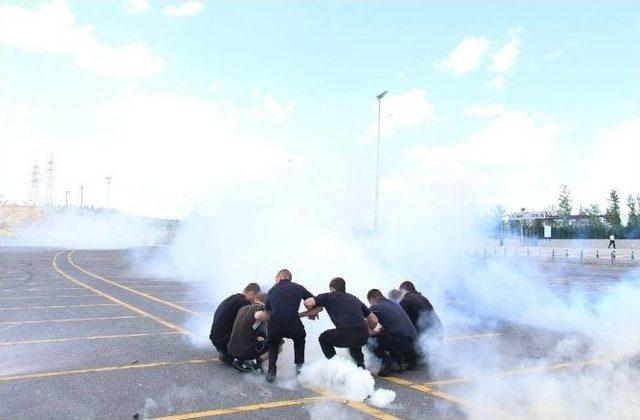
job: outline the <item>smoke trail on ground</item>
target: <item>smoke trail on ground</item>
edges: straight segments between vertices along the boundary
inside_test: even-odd
[[[172,227],[169,221],[158,220],[133,216],[114,211],[97,211],[85,209],[54,209],[46,212],[34,219],[25,221],[20,225],[16,227],[9,237],[0,238],[0,246],[41,247],[80,249],[123,249],[163,243],[170,234]]]
[[[304,179],[280,180],[236,187],[233,191],[217,192],[208,209],[185,220],[173,244],[162,257],[149,266],[154,273],[180,279],[206,289],[206,298],[218,301],[241,290],[246,283],[256,281],[266,289],[272,285],[275,272],[284,266],[292,271],[296,282],[303,284],[314,294],[327,292],[329,279],[339,275],[347,280],[347,290],[364,301],[367,290],[376,287],[386,292],[410,278],[435,306],[449,336],[478,332],[500,331],[502,335],[480,341],[446,341],[442,344],[425,339],[421,342],[433,379],[464,378],[460,383],[451,385],[451,392],[469,403],[462,408],[472,418],[515,416],[524,418],[581,417],[590,413],[617,417],[640,410],[632,396],[640,390],[636,381],[639,365],[631,361],[640,351],[640,337],[633,327],[640,321],[640,311],[633,309],[640,296],[636,283],[623,281],[595,296],[577,288],[559,296],[547,284],[548,268],[497,260],[484,261],[463,252],[483,235],[482,225],[463,203],[469,201],[468,190],[435,185],[423,186],[428,193],[387,192],[380,231],[373,234],[366,229],[369,220],[362,211],[362,197],[341,187],[317,185]],[[320,332],[331,325],[326,315],[316,322],[306,321],[308,361],[324,363],[316,340]],[[287,371],[292,359],[289,343],[278,361],[286,367],[279,372],[281,386],[291,386],[293,371]],[[611,362],[545,370],[550,365],[612,358]],[[187,326],[203,334],[209,333],[210,319],[193,319]],[[539,369],[519,376],[495,376],[494,372],[526,369]],[[350,391],[359,398],[367,387],[359,382]],[[323,382],[328,388],[335,387],[334,376]],[[322,376],[310,366],[311,376]],[[637,281],[638,271],[627,274]],[[206,337],[198,344],[208,346]],[[344,372],[338,367],[335,374],[339,376]],[[600,393],[610,396],[605,402]]]

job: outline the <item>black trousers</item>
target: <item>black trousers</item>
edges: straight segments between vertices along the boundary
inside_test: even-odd
[[[368,337],[368,329],[364,328],[350,329],[344,329],[336,328],[324,331],[319,337],[319,342],[324,355],[327,359],[331,359],[336,354],[335,347],[344,348],[348,348],[352,358],[354,359],[358,367],[364,368],[364,356],[361,348],[366,344]]]
[[[374,354],[382,360],[383,365],[388,367],[394,362],[401,366],[405,362],[414,367],[417,363],[417,355],[414,348],[414,342],[411,338],[382,333],[375,337],[371,342],[371,349]]]
[[[298,317],[296,320],[287,324],[281,323],[271,319],[268,325],[268,334],[269,367],[269,371],[275,371],[280,346],[282,342],[283,338],[288,338],[293,340],[294,348],[294,363],[299,364],[304,363],[305,344],[306,334],[304,326]]]
[[[227,347],[230,337],[229,335],[225,336],[218,336],[210,335],[210,339],[213,345],[221,356],[228,354],[228,350]]]
[[[608,247],[609,248],[611,248],[613,246],[614,249],[616,249],[615,241],[611,240],[610,241]]]

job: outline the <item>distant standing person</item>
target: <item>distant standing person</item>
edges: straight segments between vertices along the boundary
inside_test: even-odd
[[[213,345],[219,353],[219,359],[223,362],[232,365],[233,361],[233,357],[229,355],[227,346],[231,336],[234,322],[240,308],[255,302],[256,298],[260,293],[260,286],[256,283],[249,283],[244,289],[242,293],[235,294],[230,296],[221,302],[214,314],[210,335],[210,339]]]
[[[609,238],[609,242],[608,249],[612,247],[614,248],[612,249],[616,249],[615,238],[615,237],[612,233]]]
[[[430,301],[417,290],[414,284],[410,281],[405,281],[399,286],[399,290],[405,294],[398,304],[405,310],[411,321],[420,334],[426,333],[432,336],[443,336],[443,330],[442,324],[433,307]]]
[[[284,269],[278,272],[275,279],[276,283],[269,291],[265,308],[269,321],[267,329],[269,358],[268,371],[266,377],[267,382],[274,382],[276,375],[276,366],[279,348],[283,338],[289,338],[293,340],[294,348],[294,361],[296,365],[296,372],[299,372],[304,362],[306,331],[299,317],[306,316],[313,319],[319,310],[310,311],[299,314],[298,312],[301,301],[314,297],[307,289],[300,285],[293,282],[290,270]]]
[[[331,359],[336,353],[335,347],[348,348],[351,356],[358,367],[364,368],[364,357],[362,349],[369,337],[369,329],[373,329],[378,323],[376,316],[356,297],[346,292],[346,283],[344,279],[337,277],[330,281],[329,286],[330,292],[306,299],[304,303],[305,307],[310,310],[316,308],[326,308],[329,316],[336,328],[327,330],[320,334],[319,341],[323,353],[327,359]]]

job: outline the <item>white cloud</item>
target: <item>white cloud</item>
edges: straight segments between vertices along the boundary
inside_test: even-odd
[[[254,103],[250,110],[252,116],[257,119],[272,119],[278,122],[282,122],[290,118],[294,112],[295,102],[289,100],[285,102],[279,102],[270,94],[264,94],[257,90],[252,93],[251,98]]]
[[[140,14],[150,10],[149,0],[126,0],[123,6],[126,12],[130,14]]]
[[[489,69],[494,72],[503,73],[507,73],[513,66],[519,54],[522,43],[520,39],[514,38],[505,44],[499,50],[493,54],[493,61]]]
[[[487,87],[491,90],[501,90],[503,89],[505,85],[505,81],[503,77],[497,76],[495,77],[494,77],[488,82]]]
[[[462,114],[469,116],[490,117],[494,117],[499,115],[503,113],[505,109],[503,104],[488,104],[486,105],[473,105],[465,110]]]
[[[162,13],[167,16],[174,17],[186,17],[193,16],[198,14],[204,9],[204,5],[203,1],[199,0],[184,0],[177,3],[166,6],[162,9]]]
[[[393,172],[388,173],[383,185],[387,188],[412,194],[419,194],[426,189],[439,185],[455,191],[467,191],[475,197],[470,205],[485,207],[499,203],[511,206],[544,202],[545,186],[550,180],[555,184],[558,179],[554,179],[553,171],[547,168],[557,160],[556,152],[564,126],[537,114],[519,110],[504,109],[488,119],[480,129],[458,142],[436,145],[430,142],[407,149],[404,155],[407,160]],[[473,111],[480,112],[480,108]]]
[[[456,163],[462,165],[474,164],[511,166],[532,164],[539,165],[549,160],[552,156],[555,146],[556,135],[562,130],[561,126],[540,116],[521,110],[504,110],[491,119],[483,128],[469,137],[466,141],[436,148],[429,148],[419,147],[409,152],[409,156],[423,160],[427,165]]]
[[[397,94],[389,94],[382,99],[381,124],[381,130],[383,134],[388,135],[392,134],[397,128],[406,128],[427,125],[433,122],[435,114],[435,110],[433,106],[426,96],[426,92],[421,89],[413,89],[411,90]],[[377,119],[378,107],[376,102],[373,111],[376,116],[376,122],[372,123],[369,131],[374,134],[377,129]]]
[[[626,203],[627,194],[640,194],[640,188],[640,166],[637,161],[640,154],[640,116],[633,119],[620,122],[616,127],[600,136],[599,140],[589,148],[591,153],[582,161],[581,170],[579,176],[583,182],[576,182],[576,196],[585,197],[585,203],[594,202],[604,204],[604,198],[612,188],[617,189],[621,194],[621,203]]]
[[[103,205],[105,198],[104,175],[113,174],[112,199],[113,207],[138,214],[174,217],[190,212],[197,200],[213,190],[236,187],[246,181],[265,179],[303,165],[303,159],[290,153],[267,133],[260,137],[249,134],[252,121],[245,110],[221,101],[206,100],[197,97],[171,93],[125,92],[107,102],[81,109],[59,109],[30,103],[16,104],[6,120],[0,119],[0,132],[4,133],[0,146],[0,190],[10,195],[11,199],[21,200],[27,193],[27,175],[34,158],[39,156],[41,164],[51,150],[58,164],[56,171],[56,198],[64,202],[64,189],[72,190],[71,199],[76,204],[78,185],[84,184],[85,203]],[[12,153],[3,153],[5,140]],[[24,174],[24,181],[18,180],[12,174]],[[21,123],[24,121],[37,121],[38,125]],[[53,130],[49,121],[57,121]],[[80,128],[76,121],[82,121]]]
[[[72,55],[77,66],[102,75],[123,78],[131,78],[149,75],[164,70],[164,62],[160,57],[153,54],[145,43],[136,42],[115,46],[104,45],[96,39],[94,27],[87,25],[79,25],[67,2],[59,0],[40,4],[37,8],[31,9],[15,6],[0,6],[0,43],[31,51]]]
[[[461,75],[472,71],[476,69],[480,66],[482,59],[489,47],[489,41],[485,36],[475,37],[471,36],[462,40],[450,54],[448,58],[437,63],[436,68],[443,70],[449,70],[456,75]]]

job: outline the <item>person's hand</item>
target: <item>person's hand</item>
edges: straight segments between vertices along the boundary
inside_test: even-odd
[[[308,316],[308,319],[312,320],[316,320],[319,319],[319,314],[313,314]]]

